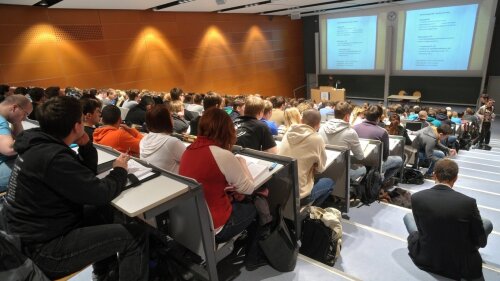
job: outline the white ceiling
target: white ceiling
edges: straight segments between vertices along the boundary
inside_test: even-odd
[[[307,12],[307,16],[312,15],[326,13],[350,11],[357,9],[364,9],[399,4],[404,4],[431,0],[387,0],[383,1],[377,0],[266,0],[225,0],[225,4],[219,6],[215,0],[196,0],[182,4],[177,1],[171,0],[63,0],[49,8],[84,9],[121,9],[144,10],[151,9],[164,4],[172,3],[174,5],[161,9],[157,9],[157,11],[166,12],[210,12],[233,13],[243,13],[273,15],[287,15]],[[27,5],[33,5],[40,0],[0,0],[0,4]],[[263,3],[255,6],[245,6],[256,3]],[[227,11],[221,11],[225,9],[232,9]]]

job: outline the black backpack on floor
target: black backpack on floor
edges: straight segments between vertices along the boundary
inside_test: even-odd
[[[360,199],[361,202],[366,205],[370,204],[379,199],[379,192],[381,188],[382,184],[382,180],[380,172],[374,168],[370,168],[368,172],[365,177],[360,184],[354,187],[355,194],[356,198]]]
[[[403,173],[403,183],[408,184],[413,184],[420,185],[424,183],[424,177],[422,173],[417,169],[406,167],[405,166]]]

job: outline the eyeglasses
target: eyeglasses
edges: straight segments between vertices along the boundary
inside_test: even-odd
[[[18,108],[20,108],[25,114],[25,116],[28,116],[30,114],[25,110],[24,109],[21,105],[17,104],[16,104]]]

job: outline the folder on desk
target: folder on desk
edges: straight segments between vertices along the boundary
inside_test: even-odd
[[[145,165],[133,159],[128,161],[128,174],[127,178],[128,178],[126,186],[129,187],[133,187],[158,176],[160,173],[152,168]],[[97,177],[101,179],[108,175],[111,171],[114,160],[98,165],[98,172]]]

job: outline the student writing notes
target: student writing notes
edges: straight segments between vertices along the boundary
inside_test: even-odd
[[[85,145],[90,141],[84,130],[82,110],[79,101],[71,97],[55,97],[40,106],[39,115],[40,129],[27,130],[18,137],[14,146],[19,155],[16,161],[7,196],[7,219],[11,233],[20,237],[23,247],[23,254],[31,258],[38,267],[52,280],[57,279],[82,269],[93,263],[95,280],[104,280],[110,269],[110,265],[118,263],[120,280],[148,280],[148,234],[144,226],[139,224],[113,224],[112,219],[110,202],[124,190],[127,179],[127,162],[130,156],[122,154],[113,163],[113,169],[104,179],[98,179],[95,174],[97,163],[97,151],[92,145]],[[78,156],[69,146],[72,142],[79,145]],[[117,252],[120,257],[118,262]]]

